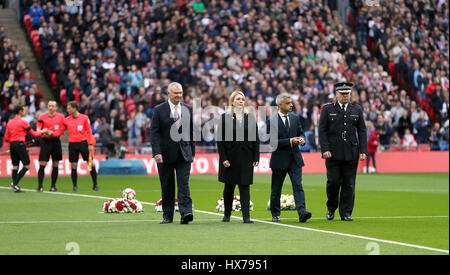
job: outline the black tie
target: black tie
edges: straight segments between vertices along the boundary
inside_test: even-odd
[[[288,132],[290,131],[290,127],[288,117],[287,115],[282,116],[285,118],[285,126]]]
[[[345,104],[342,104],[342,111],[345,112]]]

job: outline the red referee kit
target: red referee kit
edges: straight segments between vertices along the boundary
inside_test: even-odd
[[[37,125],[38,128],[51,130],[54,133],[49,137],[50,136],[41,135],[42,138],[52,139],[53,138],[57,138],[65,132],[63,132],[58,131],[63,127],[64,119],[64,115],[61,114],[56,112],[53,117],[51,116],[47,113],[40,115],[38,120]]]
[[[5,138],[6,142],[25,142],[26,137],[26,133],[28,132],[33,136],[40,136],[40,132],[38,132],[32,129],[31,128],[29,123],[18,116],[16,116],[8,122],[6,129]]]
[[[90,123],[88,116],[83,114],[79,113],[76,118],[71,115],[65,118],[61,130],[56,131],[55,136],[61,136],[67,128],[69,132],[69,142],[74,143],[81,142],[86,140],[89,145],[92,144],[92,131]]]

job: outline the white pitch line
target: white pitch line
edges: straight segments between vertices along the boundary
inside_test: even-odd
[[[341,236],[354,238],[396,245],[414,248],[432,251],[438,252],[445,253],[449,254],[449,250],[440,249],[412,244],[400,242],[381,239],[363,236],[345,233],[317,229],[300,226],[291,225],[262,220],[260,219],[251,219],[255,222],[274,225],[279,226],[290,228],[299,229],[309,231],[322,233]],[[111,199],[113,198],[98,196],[91,195],[57,192],[52,192],[44,191],[43,193],[59,195],[67,195],[72,196],[92,198],[105,199]],[[194,210],[195,212],[213,215],[218,216],[223,216],[223,214],[200,210]],[[153,203],[145,202],[141,202],[142,204],[151,205],[156,205]],[[0,186],[0,189],[12,189],[9,187],[4,187]],[[27,191],[37,191],[30,189],[21,189]],[[241,219],[240,217],[235,216],[231,216],[232,218]]]
[[[449,218],[449,216],[396,216],[376,217],[360,217],[352,216],[353,219],[413,219],[418,218],[416,219],[431,218]],[[327,218],[325,217],[314,217],[310,219],[313,220],[324,220]],[[298,218],[282,218],[282,220],[298,220]],[[271,218],[266,218],[268,219],[260,219],[263,220],[271,220]]]
[[[105,221],[97,220],[90,220],[78,221],[62,220],[58,220],[50,221],[52,220],[42,221],[0,221],[0,224],[43,224],[64,223],[123,223],[144,222],[161,222],[161,220],[153,220],[144,219],[140,220],[103,220]],[[218,219],[196,219],[196,221],[218,221]]]

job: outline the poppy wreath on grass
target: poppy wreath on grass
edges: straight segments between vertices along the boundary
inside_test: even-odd
[[[141,203],[137,200],[133,199],[132,200],[121,198],[115,198],[117,199],[112,199],[104,203],[102,209],[104,213],[138,213],[143,211],[143,207]]]

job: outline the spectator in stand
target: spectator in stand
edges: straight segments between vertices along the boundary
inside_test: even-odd
[[[26,101],[26,97],[21,89],[14,91],[14,94],[11,99],[11,102],[14,107],[19,106],[25,106]]]
[[[141,126],[142,124],[141,132],[141,136],[145,136],[143,134],[144,128],[143,126],[145,125],[147,117],[146,110],[144,106],[145,105],[140,104],[138,106],[137,104],[136,118],[140,123]]]
[[[409,129],[411,132],[413,128],[413,124],[411,123],[411,119],[409,113],[409,111],[405,109],[403,112],[402,116],[398,119],[398,123],[397,130],[398,131],[401,138],[402,138],[405,132],[405,129]]]
[[[126,114],[119,111],[119,116],[117,122],[117,123],[114,128],[114,131],[120,131],[120,139],[123,141],[127,141],[128,139],[128,131]]]
[[[147,117],[145,123],[144,127],[143,125],[144,130],[143,141],[143,146],[147,146],[147,147],[151,146],[150,133],[151,123],[151,119]]]
[[[140,153],[140,149],[142,145],[142,139],[141,137],[143,125],[141,120],[136,119],[136,111],[135,113],[134,111],[130,113],[130,117],[127,122],[128,140],[128,146],[131,146],[135,147],[135,153],[138,154]]]
[[[30,8],[28,12],[28,13],[31,17],[31,28],[34,30],[38,30],[41,25],[41,19],[43,19],[44,13],[42,8],[40,5],[40,1],[38,0],[33,0],[33,4]]]
[[[440,149],[440,142],[441,138],[440,127],[439,123],[436,122],[434,125],[429,138],[430,145],[430,149],[433,151],[439,151]]]
[[[378,126],[381,128],[379,134],[380,143],[382,151],[383,150],[389,150],[389,143],[391,132],[391,128],[389,124],[385,121],[383,116],[380,114],[379,116],[378,114],[376,126],[377,128]]]
[[[449,150],[449,120],[447,119],[443,126],[440,130],[441,137],[440,142],[440,150],[443,151]]]
[[[382,127],[378,124],[370,133],[368,136],[368,149],[367,147],[368,152],[366,166],[366,173],[371,173],[371,171],[376,172],[376,166],[375,155],[378,149],[380,144],[380,140],[379,137],[382,130]],[[373,169],[372,171],[369,166],[370,162],[370,159],[372,159]]]
[[[35,83],[34,78],[32,77],[29,69],[25,69],[24,73],[22,77],[20,77],[19,84],[20,84],[20,88],[25,91],[28,91],[31,86],[31,85]]]
[[[426,112],[422,111],[419,117],[414,125],[413,132],[417,140],[418,145],[419,144],[427,144],[428,142],[428,130],[429,122],[425,117],[425,113]]]
[[[402,139],[402,146],[407,149],[410,147],[415,147],[418,145],[414,136],[411,132],[410,129],[406,128],[405,131],[404,135]]]
[[[94,121],[95,128],[95,132],[93,131],[95,137],[97,141],[96,143],[100,148],[100,152],[103,153],[104,149],[108,148],[108,147],[110,143],[111,145],[113,136],[109,125],[105,116],[99,116],[95,122]]]
[[[394,99],[391,104],[392,104],[392,106],[390,110],[392,115],[393,123],[393,124],[397,129],[399,126],[399,121],[402,116],[403,115],[405,110],[402,105],[401,101]],[[402,134],[400,131],[400,135],[402,138]]]
[[[42,92],[39,95],[36,84],[32,84],[32,85],[26,93],[25,99],[25,103],[28,107],[29,105],[29,112],[32,114],[34,114],[39,108],[42,97],[43,97]]]
[[[389,141],[389,146],[393,149],[395,148],[397,151],[402,145],[403,141],[400,137],[397,131],[394,131]]]
[[[2,148],[3,144],[3,140],[6,130],[6,122],[3,121],[3,115],[0,109],[0,148]]]

